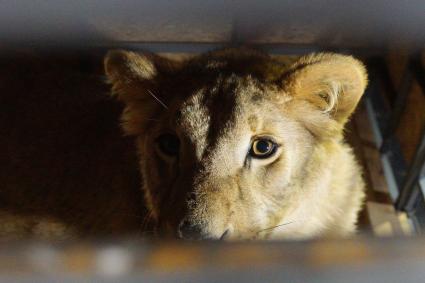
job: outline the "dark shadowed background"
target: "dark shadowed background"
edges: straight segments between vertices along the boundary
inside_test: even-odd
[[[137,161],[132,139],[124,138],[119,128],[120,105],[109,96],[109,87],[105,82],[102,63],[102,51],[93,54],[73,52],[33,52],[28,51],[16,51],[0,57],[0,146],[1,150],[0,175],[0,207],[14,213],[33,215],[52,215],[67,223],[75,225],[82,229],[88,234],[93,233],[109,235],[132,233],[137,232],[143,221],[143,211],[142,198],[139,190],[140,180],[137,169]]]

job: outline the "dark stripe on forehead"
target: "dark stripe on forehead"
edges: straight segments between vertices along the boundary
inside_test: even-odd
[[[230,77],[219,82],[221,85],[216,86],[216,90],[214,94],[209,102],[207,106],[211,117],[211,124],[209,128],[207,139],[211,147],[214,142],[218,140],[219,136],[224,135],[227,127],[231,127],[231,125],[235,123],[235,110],[237,102],[236,92],[239,85],[238,78],[235,76],[230,76]]]

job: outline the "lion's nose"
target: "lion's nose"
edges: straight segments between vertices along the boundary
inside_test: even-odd
[[[184,219],[185,220],[182,220],[179,226],[179,236],[184,239],[193,240],[199,240],[203,238],[202,235],[202,229],[200,225],[196,224],[193,223],[188,220]]]

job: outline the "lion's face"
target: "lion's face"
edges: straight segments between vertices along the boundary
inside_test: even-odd
[[[290,202],[284,202],[298,193],[291,190],[291,179],[300,170],[312,147],[312,138],[308,131],[281,111],[284,106],[273,103],[273,97],[277,94],[274,90],[266,88],[252,78],[232,76],[218,80],[209,87],[194,90],[189,93],[175,94],[178,98],[167,103],[168,109],[160,112],[152,117],[153,121],[144,134],[139,137],[139,146],[142,158],[141,164],[145,191],[160,224],[187,237],[220,238],[225,232],[228,237],[256,238],[281,221]]]
[[[229,62],[223,57],[193,60],[188,63],[172,63],[156,57],[139,57],[135,54],[119,52],[108,56],[106,67],[115,89],[128,106],[123,115],[124,127],[128,133],[136,135],[139,152],[145,198],[160,231],[185,238],[196,239],[265,239],[277,225],[291,225],[290,214],[298,209],[306,192],[299,189],[314,147],[326,136],[338,136],[341,123],[318,107],[324,106],[305,99],[295,99],[296,86],[290,83],[282,84],[282,75],[288,80],[293,80],[283,67],[272,79],[263,74],[251,71],[269,59],[256,54],[250,54],[241,61],[250,59],[253,55],[256,62],[253,66],[246,62],[242,62],[246,69],[238,69],[239,63]],[[322,124],[315,130],[317,120]],[[130,68],[135,68],[131,73],[127,73]]]

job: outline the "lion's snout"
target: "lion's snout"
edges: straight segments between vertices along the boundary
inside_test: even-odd
[[[192,223],[192,222],[186,219],[183,219],[180,223],[178,227],[178,233],[179,237],[183,239],[198,240],[203,239],[203,230],[201,225]]]
[[[191,221],[185,218],[180,223],[178,227],[178,234],[180,238],[188,240],[224,240],[229,237],[231,233],[231,229],[226,229],[222,232],[212,234],[207,231],[201,224],[194,223]]]

